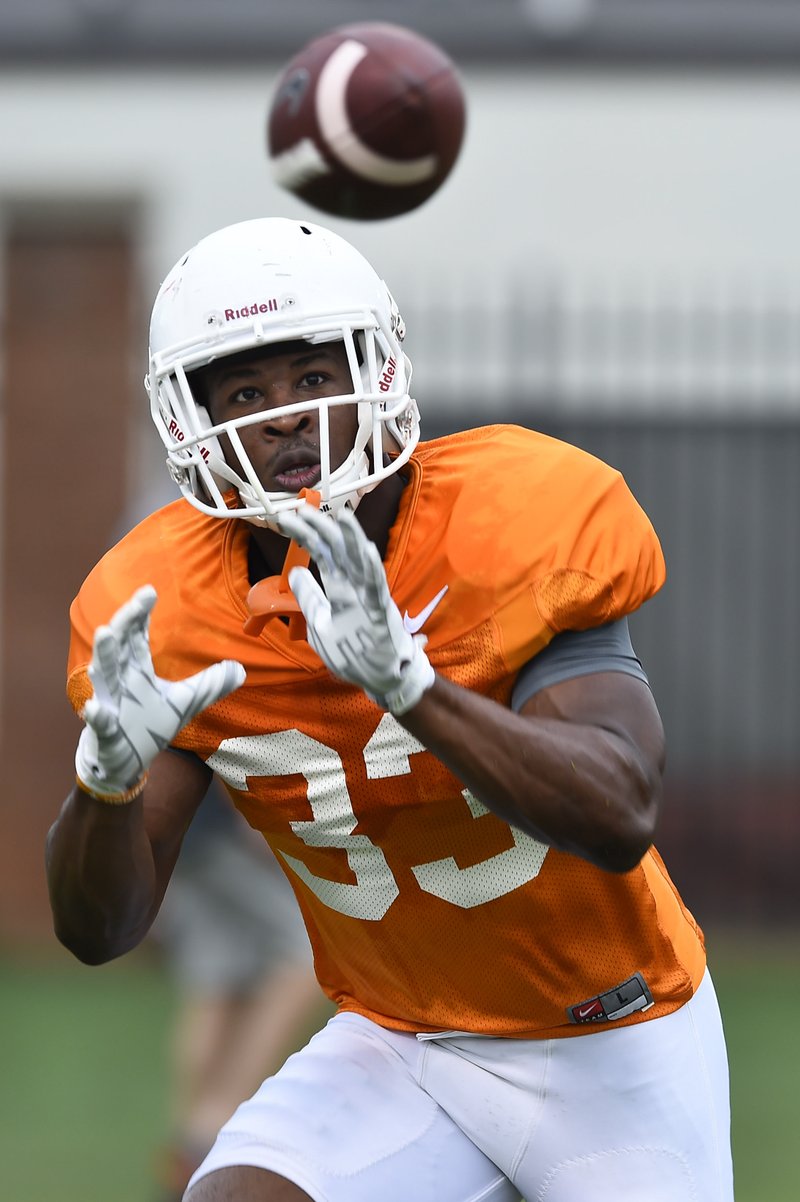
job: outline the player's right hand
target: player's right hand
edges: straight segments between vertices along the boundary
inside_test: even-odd
[[[140,791],[152,760],[194,716],[244,683],[246,673],[240,662],[223,660],[183,680],[171,682],[155,675],[148,636],[149,615],[158,597],[154,588],[148,585],[141,588],[114,615],[108,623],[95,631],[92,660],[88,672],[95,691],[81,712],[85,725],[78,744],[75,762],[78,783],[84,790],[104,801],[125,803]]]

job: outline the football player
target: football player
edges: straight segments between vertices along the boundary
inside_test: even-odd
[[[517,427],[492,426],[421,444],[400,315],[382,280],[348,242],[313,224],[264,218],[223,229],[200,241],[171,271],[154,302],[148,382],[153,416],[183,497],[142,522],[98,563],[73,603],[68,692],[85,725],[76,750],[77,781],[49,835],[48,868],[56,932],[78,958],[99,964],[137,945],[155,918],[185,831],[214,771],[250,824],[265,836],[293,885],[313,945],[317,977],[338,1013],[236,1112],[190,1183],[187,1202],[485,1202],[732,1201],[727,1066],[722,1027],[700,932],[652,845],[665,759],[661,721],[625,622],[664,582],[664,564],[656,533],[617,471],[572,446]]]

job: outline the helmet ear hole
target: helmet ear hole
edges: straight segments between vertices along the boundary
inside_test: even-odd
[[[205,368],[199,368],[186,373],[186,378],[189,389],[199,411],[201,407],[205,411],[209,426],[211,424],[210,417],[207,412],[209,397],[205,371]]]

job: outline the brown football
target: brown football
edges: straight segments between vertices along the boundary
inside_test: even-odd
[[[455,163],[462,143],[465,123],[464,93],[453,63],[440,47],[409,29],[386,23],[357,23],[336,28],[311,41],[287,64],[277,83],[269,111],[267,141],[275,182],[321,211],[350,219],[369,220],[393,217],[418,207],[440,187]]]

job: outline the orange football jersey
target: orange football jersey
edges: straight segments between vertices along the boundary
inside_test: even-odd
[[[89,576],[72,607],[69,696],[79,710],[91,690],[87,675],[93,633],[141,584],[153,583],[159,595],[150,624],[155,671],[170,679],[182,678],[223,657],[236,658],[248,671],[245,685],[195,718],[174,741],[201,756],[225,783],[248,822],[263,833],[287,872],[308,925],[319,981],[334,1003],[390,1027],[419,1031],[455,1030],[521,1037],[568,1036],[599,1028],[573,1019],[597,1013],[581,1005],[640,973],[655,1003],[618,1019],[623,1025],[668,1013],[689,999],[704,970],[704,941],[653,849],[633,871],[616,876],[534,840],[494,815],[390,715],[380,710],[360,689],[332,677],[305,641],[291,641],[284,623],[271,620],[257,638],[242,632],[246,617],[248,524],[205,516],[180,499],[146,519],[105,556]],[[483,428],[418,446],[385,557],[390,590],[401,611],[416,616],[447,586],[425,625],[428,655],[437,672],[507,705],[517,671],[561,630],[590,628],[631,613],[662,586],[665,566],[656,534],[618,472],[572,446],[518,427]]]

